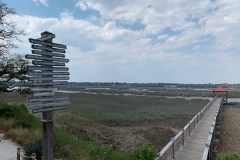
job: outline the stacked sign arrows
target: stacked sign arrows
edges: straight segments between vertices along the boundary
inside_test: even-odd
[[[69,74],[68,69],[65,65],[65,63],[69,62],[69,59],[65,59],[65,54],[66,45],[59,44],[50,42],[45,39],[30,39],[29,40],[32,45],[32,55],[28,54],[24,57],[27,59],[32,59],[32,65],[28,67],[28,80],[31,82],[33,94],[34,97],[28,98],[28,102],[27,107],[32,109],[33,113],[53,111],[56,110],[65,109],[65,105],[70,104],[69,97],[57,96],[55,95],[55,91],[58,89],[53,86],[60,85],[64,85],[68,83],[66,80],[69,80]]]

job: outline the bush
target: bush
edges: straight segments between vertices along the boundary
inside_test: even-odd
[[[30,114],[23,114],[16,116],[14,119],[14,123],[13,127],[16,128],[16,127],[29,128],[33,128],[33,123],[34,119],[35,119],[37,118]]]
[[[30,143],[41,140],[42,138],[42,133],[41,131],[36,129],[37,130],[25,128],[14,128],[10,129],[7,133],[6,131],[6,137],[11,139],[19,144],[23,146],[29,143]]]
[[[134,152],[134,158],[138,159],[139,160],[152,160],[157,157],[157,154],[154,148],[145,143],[141,145],[142,146],[137,147],[135,151]]]
[[[13,104],[8,104],[5,102],[0,102],[0,117],[7,119],[17,117],[23,114],[26,115],[24,114],[28,113],[28,111],[24,104],[21,104],[20,106]]]
[[[0,118],[5,119],[13,119],[14,121],[13,125],[11,126],[14,128],[32,128],[37,129],[41,128],[41,123],[38,118],[33,115],[28,113],[28,109],[26,108],[24,104],[19,105],[13,104],[9,104],[5,102],[1,102],[0,100]]]
[[[23,150],[24,150],[24,155],[28,157],[31,157],[32,153],[35,153],[36,155],[36,159],[38,160],[42,160],[42,142],[40,141],[35,141],[37,142],[30,143],[25,146]],[[26,158],[26,160],[28,159],[30,158]]]
[[[91,158],[97,159],[106,160],[113,160],[117,158],[114,158],[113,150],[112,149],[108,147],[103,144],[100,143],[98,144],[94,147],[92,147],[90,153],[91,155],[95,155],[95,156]]]
[[[217,160],[240,160],[240,156],[235,153],[221,153],[217,155]]]
[[[9,131],[14,123],[14,120],[13,119],[9,119],[7,120],[3,118],[0,117],[0,134],[1,132],[5,132]]]

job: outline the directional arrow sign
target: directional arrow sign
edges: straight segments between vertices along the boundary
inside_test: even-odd
[[[58,81],[56,82],[32,82],[31,85],[34,86],[46,86],[59,85],[67,85],[68,83],[68,81]]]
[[[52,67],[38,66],[27,66],[27,69],[32,71],[35,70],[40,70],[44,71],[48,70],[57,71],[66,71],[70,70],[66,67]]]
[[[40,96],[54,96],[55,94],[55,92],[40,92],[39,93],[35,93],[32,95],[37,97]]]
[[[46,57],[31,55],[28,54],[24,56],[26,57],[24,58],[29,59],[44,60],[55,61],[60,62],[64,62],[68,63],[69,61],[69,59],[55,58]]]
[[[33,60],[32,63],[34,65],[43,65],[56,66],[65,66],[65,63],[51,62],[47,62],[37,61]]]
[[[52,46],[53,47],[66,49],[67,48],[66,45],[56,43],[52,43],[44,42],[40,40],[30,38],[29,41],[31,43],[39,44],[43,45]]]
[[[44,107],[59,106],[63,105],[70,104],[70,101],[68,100],[64,101],[53,102],[45,103],[41,103],[27,104],[26,107],[29,108]]]
[[[65,50],[64,49],[50,48],[42,46],[36,45],[32,45],[32,48],[35,49],[43,50],[55,52],[65,53]]]
[[[57,91],[57,88],[31,88],[31,91],[36,92],[50,91],[55,92],[53,91]]]
[[[38,102],[53,101],[61,101],[68,100],[71,98],[67,96],[56,96],[54,97],[36,97],[28,98],[27,100],[30,102]]]
[[[36,113],[45,112],[52,111],[65,109],[67,107],[62,107],[64,106],[60,107],[52,107],[46,108],[34,109],[33,108],[32,113]]]
[[[71,73],[67,72],[28,72],[28,75],[31,76],[37,76],[50,75],[68,75]]]
[[[33,81],[43,81],[58,80],[69,80],[69,79],[68,75],[67,77],[65,76],[63,77],[28,77],[28,80]]]
[[[32,54],[35,54],[47,56],[51,56],[65,58],[65,56],[66,55],[57,53],[49,52],[35,50],[32,50]]]

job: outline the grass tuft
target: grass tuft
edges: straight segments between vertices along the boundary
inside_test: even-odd
[[[21,128],[13,128],[9,130],[6,134],[6,138],[9,138],[21,145],[24,146],[27,144],[37,141],[41,141],[42,137],[42,134],[40,130],[29,129],[27,128],[23,128],[19,127]]]
[[[0,118],[0,133],[4,133],[10,130],[13,124],[14,124],[14,120],[12,119],[8,119]]]
[[[217,160],[240,160],[240,156],[238,154],[234,153],[221,153],[217,155]]]

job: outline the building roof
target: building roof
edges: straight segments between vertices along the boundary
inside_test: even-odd
[[[214,89],[213,88],[213,92],[227,92],[229,91],[224,88],[220,86],[218,87]]]

